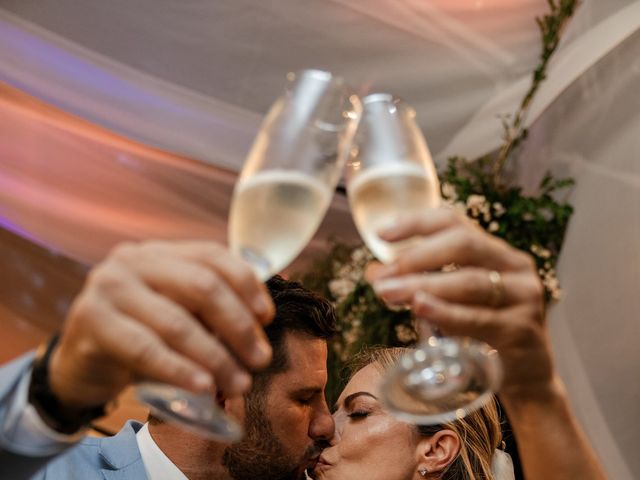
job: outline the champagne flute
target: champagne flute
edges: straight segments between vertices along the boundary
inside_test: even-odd
[[[316,70],[305,70],[298,73],[288,73],[285,92],[271,107],[254,141],[234,190],[229,217],[229,244],[232,251],[249,262],[260,279],[264,281],[287,266],[309,242],[323,219],[344,167],[362,109],[360,101],[342,79],[327,72]],[[241,426],[224,414],[217,404],[213,394],[194,394],[166,384],[149,382],[138,386],[138,396],[149,405],[157,416],[175,421],[211,439],[227,442],[237,441],[244,435]]]
[[[247,260],[254,268],[260,279],[265,280],[288,265],[309,242],[323,219],[343,170],[362,109],[359,99],[341,79],[323,71],[307,70],[296,74],[289,74],[286,92],[271,108],[254,143],[234,190],[229,221],[229,242],[231,250]]]
[[[440,198],[438,177],[425,140],[415,121],[415,111],[399,98],[383,93],[376,93],[363,98],[363,112],[347,169],[347,188],[352,215],[361,237],[376,257],[385,264],[393,261],[401,251],[419,240],[414,238],[392,243],[384,241],[377,235],[378,231],[390,225],[399,214],[423,212],[439,205]],[[448,338],[432,335],[414,351],[403,357],[387,375],[382,390],[382,400],[389,410],[403,420],[417,424],[436,424],[460,418],[483,405],[499,385],[502,369],[497,353],[486,344],[467,338]]]

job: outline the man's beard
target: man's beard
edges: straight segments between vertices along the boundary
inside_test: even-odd
[[[294,458],[286,450],[275,434],[260,402],[253,398],[247,402],[245,436],[241,441],[226,448],[223,457],[223,462],[234,480],[297,480],[304,479],[304,468],[307,460],[320,452],[320,448],[314,445],[307,449],[301,458]]]

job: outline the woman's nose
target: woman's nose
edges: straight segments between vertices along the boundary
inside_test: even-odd
[[[340,442],[341,437],[345,422],[346,416],[341,412],[335,412],[333,415],[333,419],[335,427],[333,437],[331,441],[331,445],[334,445]]]

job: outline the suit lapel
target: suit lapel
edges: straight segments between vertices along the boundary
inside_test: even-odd
[[[147,478],[145,469],[141,459],[136,462],[128,466],[118,470],[101,469],[105,480],[146,480]]]
[[[142,424],[130,420],[117,435],[103,440],[100,445],[100,456],[102,463],[102,472],[105,480],[130,480],[147,479],[146,473],[138,447],[136,439],[136,433],[142,426]]]

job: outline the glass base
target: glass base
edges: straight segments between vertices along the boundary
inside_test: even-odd
[[[502,367],[497,351],[486,344],[469,338],[432,337],[406,355],[390,370],[383,381],[382,401],[387,409],[398,418],[409,423],[420,425],[431,425],[459,419],[484,405],[498,388],[502,378]]]
[[[202,394],[198,395],[169,385],[149,382],[139,384],[136,388],[137,395],[140,400],[150,406],[152,415],[167,421],[174,422],[193,432],[210,439],[226,443],[231,443],[239,441],[243,435],[242,427],[236,422],[227,416],[217,404],[211,394]]]

